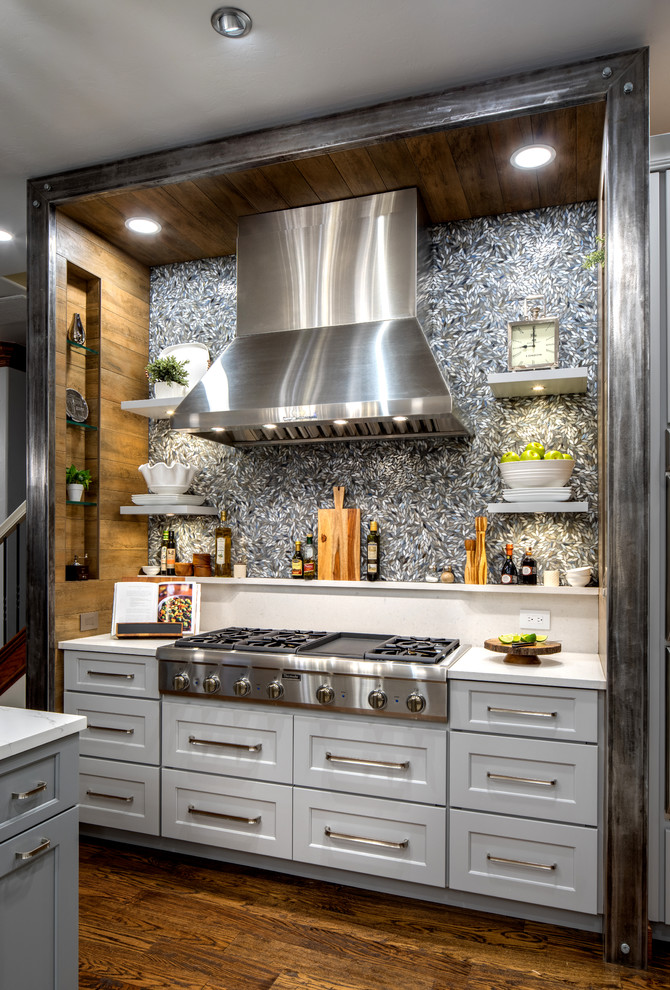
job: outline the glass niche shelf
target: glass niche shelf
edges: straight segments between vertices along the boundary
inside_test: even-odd
[[[80,506],[84,507],[89,506],[93,506],[97,505],[97,502],[79,500],[79,501],[66,500],[66,505]]]
[[[74,341],[67,337],[67,346],[72,348],[76,350],[82,351],[91,354],[98,355],[99,351],[82,344],[78,343]]]
[[[69,418],[66,418],[66,425],[70,427],[77,427],[90,430],[97,431],[98,427],[94,425],[86,423],[73,420]]]

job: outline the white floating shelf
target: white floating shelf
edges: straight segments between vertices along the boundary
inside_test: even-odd
[[[495,398],[523,397],[538,397],[551,395],[586,392],[588,372],[585,367],[563,368],[500,373],[489,374],[487,380]],[[532,386],[543,386],[542,390],[535,391]]]
[[[183,505],[176,503],[174,505],[148,506],[120,506],[120,514],[127,515],[188,515],[199,516],[218,515],[217,507],[209,506]]]
[[[513,503],[508,502],[488,504],[487,509],[489,514],[498,513],[565,513],[588,512],[588,502],[572,502],[529,501]]]
[[[174,399],[170,400],[161,398],[157,398],[138,400],[124,401],[120,404],[122,410],[155,419],[167,419],[171,414],[175,412],[182,397],[177,400]]]

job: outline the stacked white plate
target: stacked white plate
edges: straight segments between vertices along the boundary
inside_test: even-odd
[[[571,497],[571,488],[567,487],[533,487],[531,488],[519,488],[507,489],[503,491],[503,498],[509,502],[517,502],[536,501],[547,502],[568,501]]]
[[[178,504],[183,505],[201,505],[205,500],[205,496],[197,495],[178,494],[172,495],[150,494],[139,494],[130,496],[133,504],[141,506],[156,505],[161,505],[165,506]]]

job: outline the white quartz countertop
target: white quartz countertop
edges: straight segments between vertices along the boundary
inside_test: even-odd
[[[492,652],[480,647],[472,647],[449,668],[448,678],[510,683],[541,684],[563,687],[578,687],[602,690],[606,689],[606,679],[598,655],[562,652],[542,657],[540,665],[521,665],[505,663],[505,654]]]
[[[109,634],[102,634],[94,636],[78,638],[59,642],[58,649],[91,652],[112,652],[123,655],[155,656],[156,650],[159,646],[171,645],[175,640],[166,638],[144,638],[118,639]]]
[[[9,707],[0,707],[0,760],[17,755],[48,743],[81,731],[86,728],[87,720],[82,716]]]

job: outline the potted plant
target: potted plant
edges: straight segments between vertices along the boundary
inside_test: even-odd
[[[180,397],[186,394],[186,387],[188,383],[188,374],[186,370],[187,360],[180,361],[172,355],[165,357],[159,357],[152,361],[146,366],[145,370],[149,383],[153,386],[155,398],[169,398]]]
[[[605,237],[599,235],[595,237],[599,247],[588,253],[583,260],[582,267],[587,270],[591,270],[598,265],[603,266],[605,262]]]
[[[73,463],[66,470],[66,479],[67,501],[81,501],[84,490],[88,490],[91,482],[91,475],[89,469],[77,469]]]

